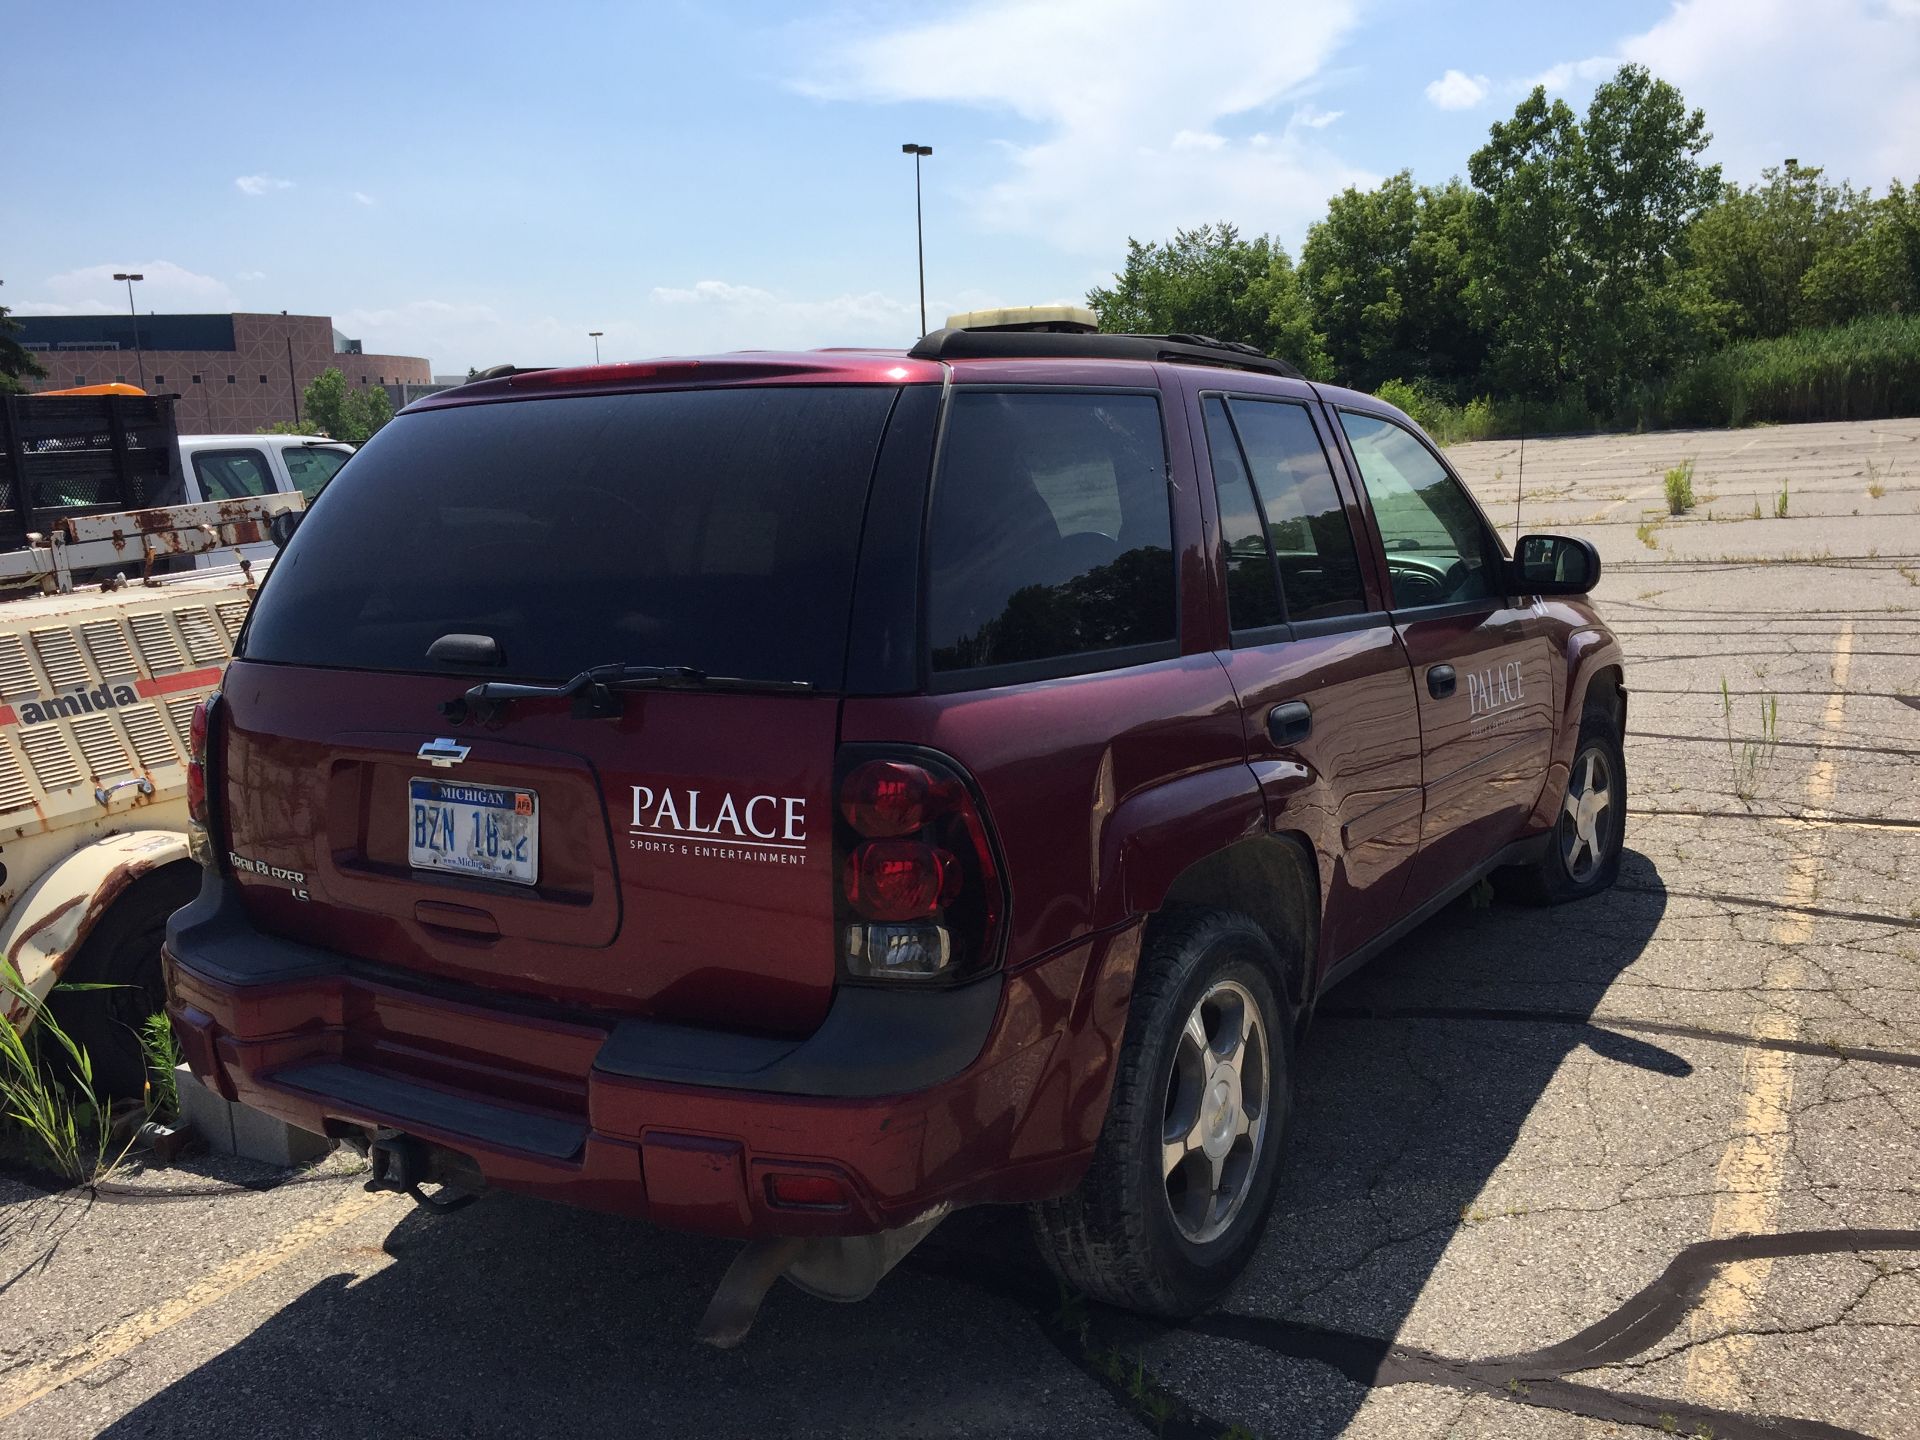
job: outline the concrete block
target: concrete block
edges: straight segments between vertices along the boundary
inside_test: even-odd
[[[212,1151],[224,1154],[234,1154],[233,1105],[201,1082],[185,1064],[176,1067],[175,1083],[180,1105],[181,1121],[203,1139]]]
[[[278,1166],[291,1167],[317,1160],[334,1148],[334,1141],[291,1125],[242,1104],[227,1101],[199,1081],[184,1064],[176,1070],[176,1084],[180,1098],[182,1122],[199,1134],[213,1151]]]
[[[305,1164],[321,1158],[333,1149],[335,1141],[292,1125],[241,1104],[233,1104],[232,1109],[234,1152],[241,1157],[274,1165],[290,1167]]]

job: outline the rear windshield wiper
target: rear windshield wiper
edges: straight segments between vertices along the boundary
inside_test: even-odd
[[[591,667],[560,683],[548,685],[489,681],[472,686],[462,696],[441,705],[442,713],[456,721],[473,712],[484,719],[512,701],[524,699],[572,699],[575,718],[601,718],[618,716],[623,709],[618,690],[653,686],[709,690],[728,690],[767,693],[802,693],[814,689],[810,682],[801,680],[770,680],[714,675],[692,666],[613,663]]]

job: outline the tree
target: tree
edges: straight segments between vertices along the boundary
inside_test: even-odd
[[[1573,241],[1590,268],[1589,314],[1581,356],[1591,404],[1603,409],[1637,381],[1665,374],[1701,340],[1701,317],[1687,290],[1676,284],[1684,266],[1688,229],[1720,192],[1720,167],[1698,162],[1710,139],[1702,110],[1688,111],[1678,90],[1638,65],[1626,65],[1595,91],[1581,135]]]
[[[1475,379],[1484,359],[1485,334],[1467,306],[1470,194],[1457,180],[1440,189],[1416,186],[1404,170],[1369,192],[1350,187],[1330,201],[1326,218],[1309,229],[1299,271],[1314,320],[1324,337],[1332,374],[1356,388],[1372,389],[1389,378],[1427,378],[1452,388],[1457,381]]]
[[[322,433],[334,439],[358,443],[366,440],[392,418],[393,410],[383,387],[364,387],[356,391],[349,388],[339,368],[329,368],[314,379],[303,391],[303,427],[305,433]]]
[[[45,376],[45,372],[30,353],[14,338],[20,328],[17,322],[10,318],[7,307],[0,305],[0,394],[19,392],[26,390],[21,380]]]
[[[1291,362],[1313,377],[1326,374],[1326,356],[1298,277],[1284,247],[1267,235],[1244,241],[1234,225],[1221,223],[1177,231],[1171,241],[1148,245],[1130,237],[1126,264],[1111,289],[1094,288],[1086,302],[1100,314],[1101,330],[1113,333],[1187,333],[1246,344]]]
[[[1470,304],[1491,336],[1490,376],[1502,390],[1515,395],[1555,395],[1579,375],[1580,347],[1587,317],[1590,268],[1577,246],[1583,158],[1581,133],[1573,113],[1563,100],[1548,101],[1544,87],[1536,86],[1509,120],[1492,125],[1488,142],[1469,159],[1469,171],[1476,195],[1471,209],[1473,278],[1469,288]]]
[[[1726,186],[1718,202],[1699,217],[1690,234],[1694,273],[1719,308],[1730,338],[1772,338],[1809,326],[1838,324],[1868,314],[1911,309],[1920,299],[1920,204],[1898,181],[1879,202],[1848,184],[1827,184],[1821,168],[1790,161],[1762,172],[1762,183],[1743,189]]]

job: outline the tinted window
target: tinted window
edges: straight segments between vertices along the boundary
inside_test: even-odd
[[[312,499],[350,457],[350,452],[334,448],[306,446],[290,446],[283,449],[282,456],[294,485],[308,500]]]
[[[273,493],[275,486],[264,455],[254,450],[198,452],[193,455],[193,465],[203,498],[208,501],[221,501]]]
[[[1175,639],[1175,604],[1166,455],[1158,404],[1150,395],[961,391],[949,403],[941,470],[934,487],[931,529],[929,632],[935,671],[1050,659]]]
[[[1396,609],[1484,598],[1498,589],[1491,561],[1499,554],[1475,506],[1462,487],[1412,434],[1392,421],[1341,411],[1341,421],[1357,461],[1384,544]]]
[[[1279,624],[1284,619],[1272,559],[1240,449],[1222,398],[1208,396],[1203,405],[1221,529],[1220,544],[1228,595],[1230,626],[1235,630],[1248,630]]]
[[[1348,517],[1310,417],[1302,405],[1235,398],[1230,409],[1254,483],[1277,564],[1288,620],[1301,621],[1363,612],[1366,607],[1356,548]]]
[[[559,680],[598,663],[687,664],[717,674],[839,685],[844,664],[853,564],[875,454],[895,391],[877,387],[777,387],[544,399],[452,407],[399,417],[381,430],[343,469],[277,561],[255,607],[245,649],[247,659],[363,669],[427,671],[426,649],[442,634],[489,634],[505,652],[502,674]]]

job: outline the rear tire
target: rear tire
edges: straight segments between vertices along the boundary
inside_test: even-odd
[[[1612,886],[1618,875],[1623,849],[1627,793],[1625,760],[1618,726],[1609,710],[1589,709],[1583,716],[1573,761],[1557,818],[1541,857],[1533,864],[1510,872],[1517,897],[1535,904],[1559,904],[1591,896]]]
[[[1074,1192],[1030,1207],[1036,1242],[1051,1266],[1067,1283],[1108,1304],[1171,1319],[1188,1319],[1217,1301],[1237,1279],[1259,1244],[1271,1210],[1282,1142],[1292,1111],[1293,1026],[1275,950],[1263,931],[1245,916],[1213,910],[1167,911],[1155,922],[1142,957],[1109,1110],[1089,1171]]]
[[[200,883],[199,868],[180,862],[138,879],[111,904],[60,979],[60,984],[99,984],[117,988],[83,991],[54,989],[47,1004],[50,1017],[90,1055],[96,1092],[102,1100],[143,1099],[149,1073],[139,1030],[150,1016],[164,1009],[166,998],[160,953],[167,917],[196,897]],[[71,1070],[71,1062],[57,1046],[42,1045],[42,1056],[62,1062],[63,1072]]]

